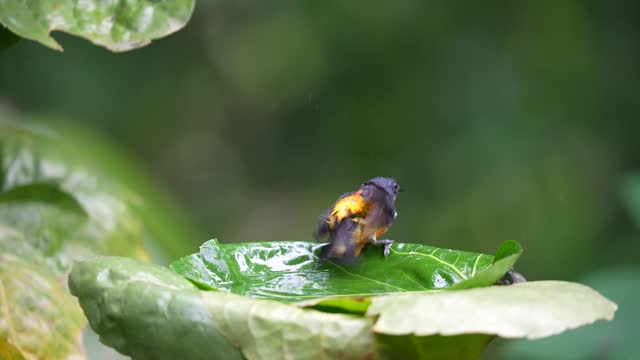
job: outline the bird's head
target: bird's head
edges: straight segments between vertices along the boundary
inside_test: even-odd
[[[374,186],[379,188],[391,195],[396,196],[398,192],[401,192],[402,190],[396,180],[392,178],[382,177],[378,177],[371,179],[364,183],[363,186]]]

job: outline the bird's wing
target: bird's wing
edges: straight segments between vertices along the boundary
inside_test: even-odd
[[[331,229],[339,223],[348,218],[355,219],[364,220],[370,207],[370,203],[362,195],[362,190],[361,190],[343,195],[334,205],[329,217],[329,228]]]
[[[331,217],[334,210],[339,202],[345,198],[352,195],[357,192],[353,191],[352,192],[348,192],[339,197],[337,201],[322,214],[319,221],[314,233],[314,237],[317,241],[323,239],[328,236],[331,229],[329,224],[331,223]]]
[[[330,235],[329,241],[330,245],[324,248],[322,257],[326,259],[329,258],[338,259],[343,262],[350,262],[354,261],[364,246],[368,241],[363,235],[362,231],[367,221],[367,214],[371,206],[370,202],[366,198],[362,196],[362,189],[340,198],[335,204],[329,216],[329,220],[327,224]]]

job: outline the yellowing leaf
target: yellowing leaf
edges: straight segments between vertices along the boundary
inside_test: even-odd
[[[76,301],[67,290],[63,282],[65,277],[58,277],[45,266],[40,263],[41,259],[21,259],[11,254],[0,253],[0,336],[26,359],[70,359],[83,355],[79,348],[80,340],[80,332],[85,325],[85,319]]]

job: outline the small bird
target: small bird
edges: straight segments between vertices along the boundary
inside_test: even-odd
[[[366,182],[356,191],[345,193],[323,214],[314,235],[317,240],[323,239],[329,235],[329,244],[322,249],[321,258],[326,260],[331,259],[349,263],[354,262],[364,247],[368,243],[384,245],[383,255],[387,257],[393,240],[378,240],[378,237],[385,233],[397,217],[395,203],[398,192],[402,191],[395,179],[382,177],[376,177]]]

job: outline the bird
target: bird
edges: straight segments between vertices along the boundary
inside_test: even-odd
[[[379,240],[378,237],[385,233],[394,222],[398,215],[395,204],[397,195],[402,190],[395,179],[386,177],[376,177],[363,183],[358,190],[345,193],[336,200],[333,205],[322,214],[314,235],[317,241],[328,237],[328,244],[322,248],[320,258],[324,260],[334,260],[346,263],[354,263],[363,249],[368,243],[384,245],[383,254],[386,258],[389,254],[389,248],[394,241],[389,239]]]

